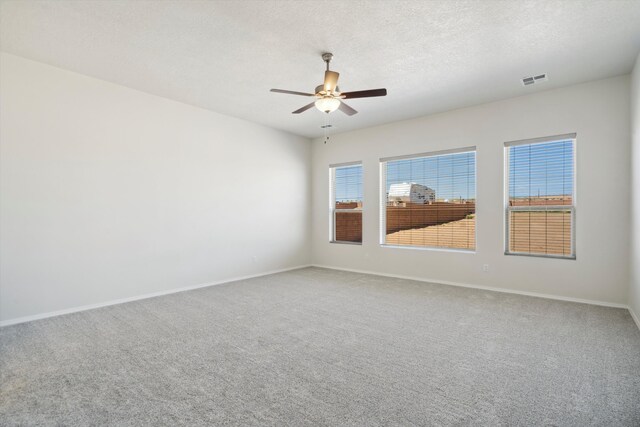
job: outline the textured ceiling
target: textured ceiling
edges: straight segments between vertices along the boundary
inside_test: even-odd
[[[640,1],[590,0],[578,1],[355,1],[133,1],[25,1],[2,1],[0,12],[0,47],[4,51],[161,96],[310,137],[322,135],[320,127],[327,119],[338,132],[394,121],[629,72],[640,47]],[[325,50],[335,53],[332,68],[341,73],[340,86],[343,91],[387,87],[389,94],[386,98],[354,99],[348,103],[361,112],[350,118],[337,111],[328,116],[314,109],[298,116],[290,112],[309,102],[307,98],[270,93],[270,87],[309,91],[322,82],[324,65],[319,55]],[[550,81],[527,88],[520,84],[521,77],[548,72]]]

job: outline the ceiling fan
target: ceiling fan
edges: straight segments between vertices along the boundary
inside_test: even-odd
[[[344,103],[343,99],[347,99],[386,96],[387,92],[385,88],[348,92],[340,92],[337,82],[339,77],[339,73],[334,71],[329,70],[329,63],[333,57],[333,53],[323,53],[322,58],[326,65],[324,83],[315,88],[315,93],[309,93],[279,89],[271,89],[271,92],[290,94],[311,97],[316,97],[314,101],[293,112],[293,114],[299,114],[315,106],[321,111],[327,113],[331,113],[337,109],[350,116],[357,114],[356,110]]]

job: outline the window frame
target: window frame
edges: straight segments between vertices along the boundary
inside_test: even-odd
[[[569,133],[565,134],[520,140],[504,142],[504,195],[503,200],[504,204],[503,209],[504,233],[504,255],[511,256],[519,256],[571,260],[576,260],[576,241],[577,179],[577,133]],[[509,188],[510,184],[509,177],[510,155],[510,147],[516,146],[567,141],[572,140],[572,161],[573,165],[572,190],[572,205],[566,205],[522,206],[509,206]],[[509,240],[510,236],[509,229],[510,222],[509,221],[511,212],[539,212],[552,211],[555,210],[569,210],[571,217],[571,229],[570,234],[571,242],[571,254],[567,256],[563,255],[534,253],[526,252],[511,252],[509,249]]]
[[[379,246],[385,248],[408,250],[450,252],[469,254],[473,254],[477,253],[478,243],[477,237],[478,233],[478,218],[477,211],[478,207],[477,194],[477,146],[466,146],[458,148],[440,150],[429,152],[380,158],[379,161],[379,207],[380,211],[379,234]],[[439,246],[426,246],[406,245],[390,244],[386,243],[387,230],[386,223],[387,192],[386,191],[387,163],[392,161],[413,159],[463,153],[467,153],[471,151],[474,155],[474,168],[475,220],[474,237],[475,245],[473,249],[441,247]]]
[[[364,239],[364,209],[365,205],[364,200],[364,169],[362,161],[355,161],[351,162],[348,162],[329,165],[329,225],[329,243],[362,246]],[[336,240],[335,236],[336,230],[336,214],[340,212],[353,213],[357,211],[350,209],[335,209],[336,202],[335,179],[335,172],[337,168],[352,167],[355,166],[360,166],[362,173],[362,183],[363,191],[361,204],[363,208],[359,211],[362,216],[362,242],[357,242]]]

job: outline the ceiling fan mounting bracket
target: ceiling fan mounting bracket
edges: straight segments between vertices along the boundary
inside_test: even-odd
[[[323,61],[327,63],[327,68],[329,65],[329,63],[332,59],[334,54],[326,52],[328,53],[323,53],[322,56]]]

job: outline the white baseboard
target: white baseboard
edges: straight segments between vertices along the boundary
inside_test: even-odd
[[[640,319],[636,314],[630,305],[628,308],[631,315],[637,327],[640,329]]]
[[[311,266],[322,268],[381,276],[385,277],[389,277],[439,284],[462,287],[491,291],[514,294],[565,301],[610,307],[629,309],[627,305],[623,304],[584,299],[547,294],[493,287],[471,284],[419,277],[384,273],[366,270],[361,270],[330,266],[324,265],[314,264]]]
[[[312,266],[310,265],[300,265],[298,266],[275,270],[249,275],[231,278],[218,281],[161,291],[130,297],[112,300],[105,302],[86,305],[33,315],[16,318],[0,321],[0,327],[8,326],[67,314],[89,310],[114,305],[145,299],[176,293],[203,288],[248,279],[279,273],[304,268]]]
[[[309,267],[314,267],[396,278],[453,286],[514,294],[550,299],[580,303],[610,307],[628,309],[631,316],[640,330],[640,319],[629,305],[584,299],[532,292],[522,291],[471,284],[418,277],[384,273],[367,270],[353,269],[316,264],[307,264],[249,275],[236,277],[218,281],[167,290],[87,305],[22,317],[0,321],[0,327],[2,327],[83,311],[140,300],[223,284],[253,278]]]

